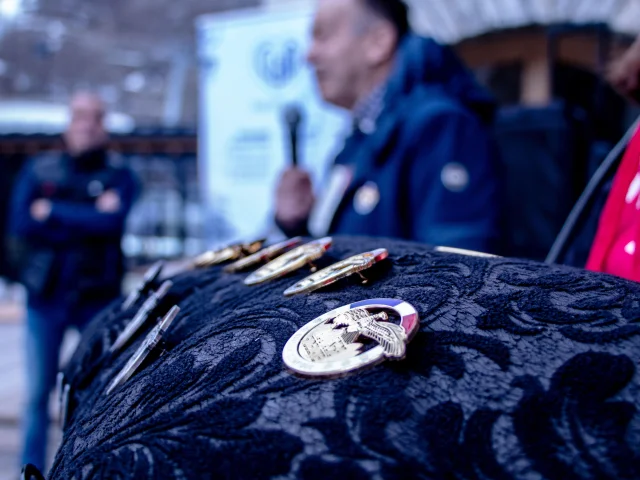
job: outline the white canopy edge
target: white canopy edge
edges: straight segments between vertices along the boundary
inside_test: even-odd
[[[412,7],[414,28],[420,33],[431,36],[444,43],[454,43],[495,31],[537,25],[569,24],[582,25],[599,23],[608,25],[614,32],[636,36],[640,31],[640,0],[407,0]]]

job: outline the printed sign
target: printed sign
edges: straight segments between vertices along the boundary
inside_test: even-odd
[[[288,133],[284,120],[284,111],[293,103],[302,109],[304,117],[300,132],[300,167],[310,172],[316,186],[320,185],[347,132],[346,113],[325,105],[319,97],[312,73],[304,58],[309,45],[312,15],[309,11],[279,14],[251,10],[201,17],[198,22],[200,69],[201,67],[200,175],[206,214],[208,243],[217,244],[262,237],[274,231],[274,197],[278,180],[289,159]]]

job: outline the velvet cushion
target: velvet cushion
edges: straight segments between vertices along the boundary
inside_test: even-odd
[[[202,478],[499,479],[640,479],[640,384],[637,367],[640,356],[640,286],[614,277],[513,259],[489,259],[437,253],[423,245],[389,240],[339,237],[319,265],[324,266],[351,255],[383,246],[390,251],[390,261],[376,269],[368,286],[352,278],[307,296],[286,298],[281,294],[290,285],[308,274],[308,270],[255,288],[242,285],[245,274],[225,274],[220,267],[179,275],[162,309],[178,304],[183,310],[166,334],[167,351],[107,397],[105,389],[143,340],[141,335],[117,357],[105,353],[134,311],[119,313],[116,306],[93,321],[65,372],[73,389],[69,421],[49,479]],[[421,317],[421,329],[409,345],[406,360],[386,363],[334,380],[310,380],[291,374],[282,363],[282,349],[293,333],[314,318],[339,306],[371,298],[400,298],[415,306]]]

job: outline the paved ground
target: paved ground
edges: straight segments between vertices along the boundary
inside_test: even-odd
[[[19,478],[19,455],[21,439],[20,421],[24,398],[24,389],[26,374],[24,364],[24,353],[22,348],[24,340],[24,326],[22,320],[22,308],[15,305],[6,306],[0,304],[0,480],[15,480]],[[51,458],[54,453],[60,439],[60,433],[56,423],[55,406],[53,401],[51,405],[52,417],[52,425],[50,433]],[[68,356],[77,341],[77,334],[71,333],[66,337],[63,357]],[[13,316],[7,315],[9,311],[13,311]]]
[[[19,455],[21,440],[20,420],[24,399],[24,388],[26,375],[23,350],[25,330],[24,323],[24,294],[19,287],[8,287],[0,278],[0,480],[15,480],[19,478],[20,466]],[[57,423],[57,409],[52,395],[50,407],[52,422],[50,433],[50,458],[53,458],[60,440],[60,430]],[[68,332],[63,345],[61,356],[61,363],[70,357],[79,339],[77,332]],[[131,273],[126,278],[123,286],[126,291],[139,282],[144,269]]]
[[[24,364],[24,354],[20,347],[23,343],[24,333],[23,325],[16,321],[10,324],[5,316],[4,321],[0,326],[0,480],[14,480],[19,467],[19,450],[20,438],[19,419],[24,397],[23,393],[25,373]]]

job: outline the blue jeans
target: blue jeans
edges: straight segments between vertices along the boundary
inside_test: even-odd
[[[27,376],[26,409],[23,421],[24,442],[22,458],[22,464],[31,463],[44,472],[45,467],[49,418],[48,406],[50,393],[55,386],[61,345],[66,329],[72,327],[82,330],[90,320],[109,303],[105,303],[74,309],[58,304],[40,304],[27,306],[26,358]]]

